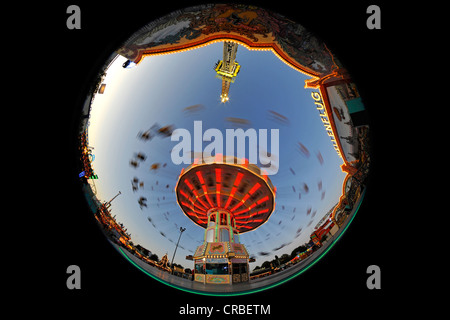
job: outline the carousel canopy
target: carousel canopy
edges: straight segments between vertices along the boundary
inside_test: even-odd
[[[214,208],[226,210],[235,218],[237,231],[241,233],[250,231],[258,227],[267,221],[275,207],[275,189],[267,175],[263,175],[258,167],[245,161],[240,165],[236,158],[231,164],[226,156],[223,161],[194,163],[181,172],[175,189],[178,203],[185,215],[198,225],[206,229],[207,224],[207,212]]]

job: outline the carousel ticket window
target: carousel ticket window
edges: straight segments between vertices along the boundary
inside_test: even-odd
[[[206,263],[206,274],[229,275],[228,267],[228,263]]]
[[[204,264],[200,263],[196,263],[195,266],[195,274],[204,274],[205,272],[204,268]]]
[[[248,281],[248,267],[247,263],[233,263],[232,266],[232,271],[233,277],[232,279],[234,283]]]

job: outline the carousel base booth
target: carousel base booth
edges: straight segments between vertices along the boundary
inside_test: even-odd
[[[202,283],[221,284],[228,284],[246,282],[249,280],[249,256],[244,245],[239,243],[221,242],[211,242],[202,244],[198,247],[194,256],[195,270],[194,280]]]

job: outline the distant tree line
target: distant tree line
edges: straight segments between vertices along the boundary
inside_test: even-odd
[[[276,254],[274,259],[270,261],[265,261],[260,265],[262,266],[257,266],[252,270],[255,271],[259,269],[269,269],[278,267],[294,258],[297,255],[305,251],[309,248],[304,244],[292,250],[291,254],[286,253],[280,256],[279,258]]]

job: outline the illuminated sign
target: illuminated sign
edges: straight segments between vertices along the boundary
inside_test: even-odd
[[[325,107],[324,104],[321,94],[318,92],[312,92],[311,95],[312,97],[315,101],[316,108],[319,112],[319,115],[322,121],[324,126],[327,133],[330,137],[332,144],[338,155],[338,156],[342,158],[342,154],[341,153],[335,137],[333,129],[329,119],[330,119]]]

